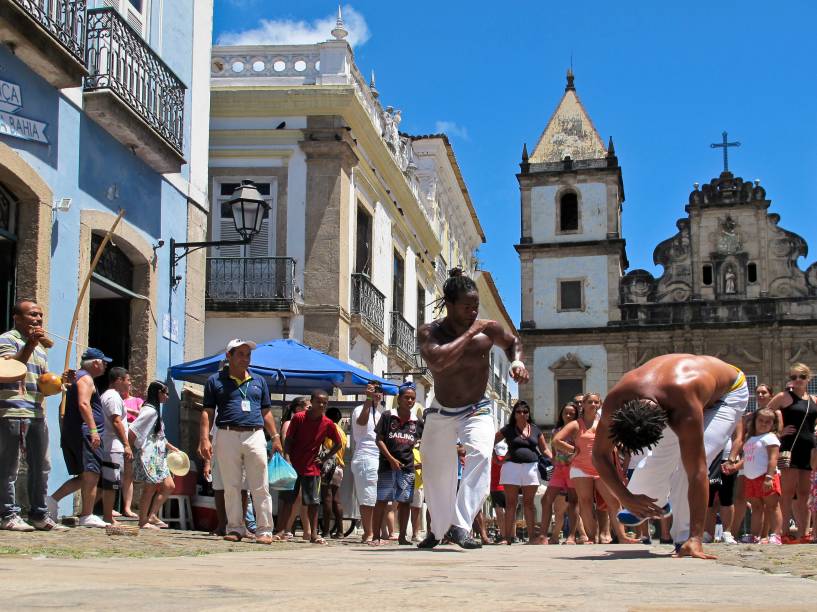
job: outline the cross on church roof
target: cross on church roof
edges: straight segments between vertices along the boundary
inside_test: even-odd
[[[723,148],[723,154],[724,172],[728,172],[728,147],[737,147],[741,146],[741,142],[728,142],[727,132],[725,130],[722,134],[723,139],[722,143],[718,143],[710,144],[710,148]]]

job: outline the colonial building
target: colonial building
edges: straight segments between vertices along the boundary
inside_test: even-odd
[[[525,148],[518,178],[521,197],[521,237],[518,246],[522,276],[522,310],[521,333],[529,359],[533,383],[519,389],[524,400],[532,401],[538,423],[553,424],[558,406],[580,391],[605,392],[627,371],[660,354],[680,352],[715,355],[743,369],[752,387],[762,380],[780,388],[790,363],[796,360],[817,365],[817,263],[802,271],[796,262],[808,252],[803,238],[779,226],[780,216],[769,212],[771,202],[759,181],[744,181],[727,170],[690,193],[685,216],[677,221],[678,233],[655,247],[654,262],[664,268],[658,279],[646,270],[625,271],[628,266],[621,223],[624,194],[622,174],[611,139],[606,147],[576,93],[573,76],[569,71],[564,96],[530,156]]]
[[[271,206],[261,234],[247,246],[211,248],[207,258],[205,351],[219,353],[229,338],[240,336],[262,341],[282,337],[294,338],[379,375],[400,379],[413,376],[418,382],[418,401],[426,403],[433,392],[431,379],[416,351],[416,328],[435,317],[434,306],[450,268],[460,266],[470,274],[476,267],[476,251],[485,239],[452,147],[446,135],[411,136],[400,131],[402,112],[382,102],[373,75],[367,84],[356,65],[341,15],[328,41],[312,45],[215,47],[212,54],[210,161],[211,209],[209,231],[211,240],[235,238],[230,212],[222,206],[240,179],[253,179]],[[504,310],[495,293],[486,298],[492,310]]]
[[[197,290],[192,272],[205,266],[193,256],[177,267],[183,281],[171,283],[168,240],[202,240],[206,226],[206,158],[208,119],[208,73],[212,18],[211,1],[60,0],[5,0],[0,3],[0,185],[0,313],[6,330],[10,325],[10,307],[16,297],[31,297],[43,306],[55,347],[49,352],[50,368],[61,373],[75,304],[80,305],[75,346],[67,365],[77,367],[79,354],[88,344],[100,348],[132,373],[136,393],[142,394],[151,378],[165,379],[168,365],[201,356],[203,332],[203,285]],[[48,400],[52,463],[51,482],[59,484],[67,475],[59,453],[59,395]],[[120,209],[126,211],[92,276],[88,290],[80,296],[95,250],[111,227]],[[178,428],[171,403],[166,421],[170,437],[176,437]],[[191,284],[187,286],[184,263],[191,265]]]

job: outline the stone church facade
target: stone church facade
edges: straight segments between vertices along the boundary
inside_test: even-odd
[[[520,330],[533,383],[520,387],[520,396],[533,406],[536,423],[553,425],[559,405],[581,391],[605,393],[625,372],[660,354],[679,352],[714,355],[745,370],[751,386],[764,381],[780,389],[791,362],[800,361],[817,367],[817,263],[802,271],[796,261],[808,251],[802,237],[780,226],[780,216],[769,212],[771,201],[758,181],[748,182],[726,171],[690,193],[685,216],[677,221],[678,233],[655,246],[653,260],[664,268],[660,278],[643,269],[629,271],[621,222],[624,191],[622,174],[611,138],[606,147],[577,95],[570,71],[564,96],[530,156],[525,146],[518,176],[521,201],[521,238],[516,247],[522,265],[522,317]]]

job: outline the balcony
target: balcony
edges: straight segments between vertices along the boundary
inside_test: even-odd
[[[84,82],[84,109],[88,115],[159,173],[179,172],[184,162],[183,145],[185,86],[181,81],[138,33],[114,9],[95,9],[87,11],[87,64],[89,73]]]
[[[207,311],[295,313],[297,309],[295,302],[295,287],[294,283],[295,259],[288,257],[211,257],[207,259],[205,305]]]
[[[384,339],[385,297],[374,285],[366,274],[351,274],[352,290],[351,317],[352,327],[371,344],[378,345],[382,344]]]
[[[0,3],[0,40],[7,45],[18,58],[24,62],[55,88],[75,87],[81,85],[82,79],[87,73],[85,62],[86,24],[86,0],[5,0]]]
[[[416,349],[416,341],[415,330],[402,316],[400,312],[392,311],[391,317],[390,351],[397,361],[402,364],[404,368],[410,370],[416,367],[416,361],[415,357]]]

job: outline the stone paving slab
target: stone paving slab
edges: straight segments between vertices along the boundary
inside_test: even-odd
[[[494,546],[467,552],[447,545],[431,552],[393,545],[374,549],[349,542],[327,548],[298,543],[284,548],[243,545],[234,552],[182,557],[81,559],[0,554],[0,610],[78,607],[94,611],[125,607],[131,610],[247,610],[270,609],[314,610],[332,607],[344,610],[540,610],[546,607],[561,610],[750,610],[759,609],[814,610],[817,599],[817,582],[788,575],[779,575],[707,561],[669,558],[670,547],[618,546]],[[149,540],[170,534],[151,534]]]

